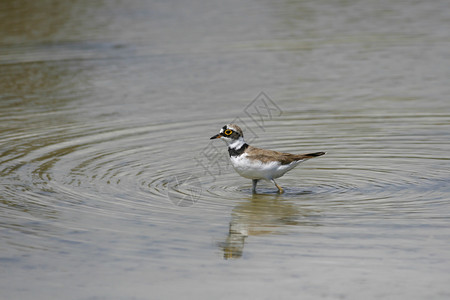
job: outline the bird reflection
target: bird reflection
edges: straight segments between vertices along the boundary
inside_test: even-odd
[[[234,259],[242,257],[246,238],[252,236],[274,234],[282,233],[286,226],[301,225],[318,225],[310,221],[303,221],[302,219],[307,217],[313,213],[313,211],[304,209],[290,199],[285,199],[279,195],[261,194],[254,194],[243,201],[234,208],[232,213],[232,217],[230,222],[228,235],[225,241],[219,243],[219,247],[223,252],[224,259]]]

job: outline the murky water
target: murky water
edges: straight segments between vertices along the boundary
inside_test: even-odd
[[[448,299],[450,295],[450,165],[450,84],[450,7],[447,1],[233,1],[124,1],[2,1],[0,14],[0,299],[113,299],[215,298],[282,299]],[[278,180],[287,193],[279,196],[271,184],[260,183],[258,195],[251,195],[251,182],[235,174],[228,162],[225,144],[208,139],[231,120],[242,126],[247,140],[255,146],[294,153],[328,151],[326,156],[310,160]]]

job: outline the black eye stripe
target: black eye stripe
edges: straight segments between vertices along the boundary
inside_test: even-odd
[[[233,129],[232,129],[226,125],[225,126],[224,125],[220,131],[219,135],[223,136],[224,137],[235,139],[238,139],[241,135],[241,134]]]

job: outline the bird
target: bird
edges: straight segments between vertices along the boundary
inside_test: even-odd
[[[248,145],[244,139],[243,131],[237,124],[227,124],[220,129],[219,133],[211,137],[210,140],[220,139],[226,142],[231,163],[235,171],[241,176],[252,180],[252,193],[256,194],[256,187],[259,180],[264,180],[273,182],[277,189],[279,194],[283,193],[284,189],[276,183],[275,179],[281,177],[287,172],[291,170],[299,164],[309,159],[324,155],[327,152],[317,152],[301,154],[293,154],[258,148]]]

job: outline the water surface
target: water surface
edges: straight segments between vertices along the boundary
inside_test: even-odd
[[[0,8],[0,295],[2,299],[89,299],[237,298],[330,299],[447,299],[450,295],[450,223],[450,170],[449,166],[450,136],[450,64],[449,7],[446,1],[304,1],[197,1],[187,4],[181,1],[61,1],[57,4],[47,1],[3,1]],[[251,194],[251,181],[238,176],[229,165],[225,144],[209,140],[225,123],[238,122],[251,145],[294,153],[327,151],[326,155],[304,163],[277,181],[287,191],[281,196],[271,184],[260,183],[257,196]]]

